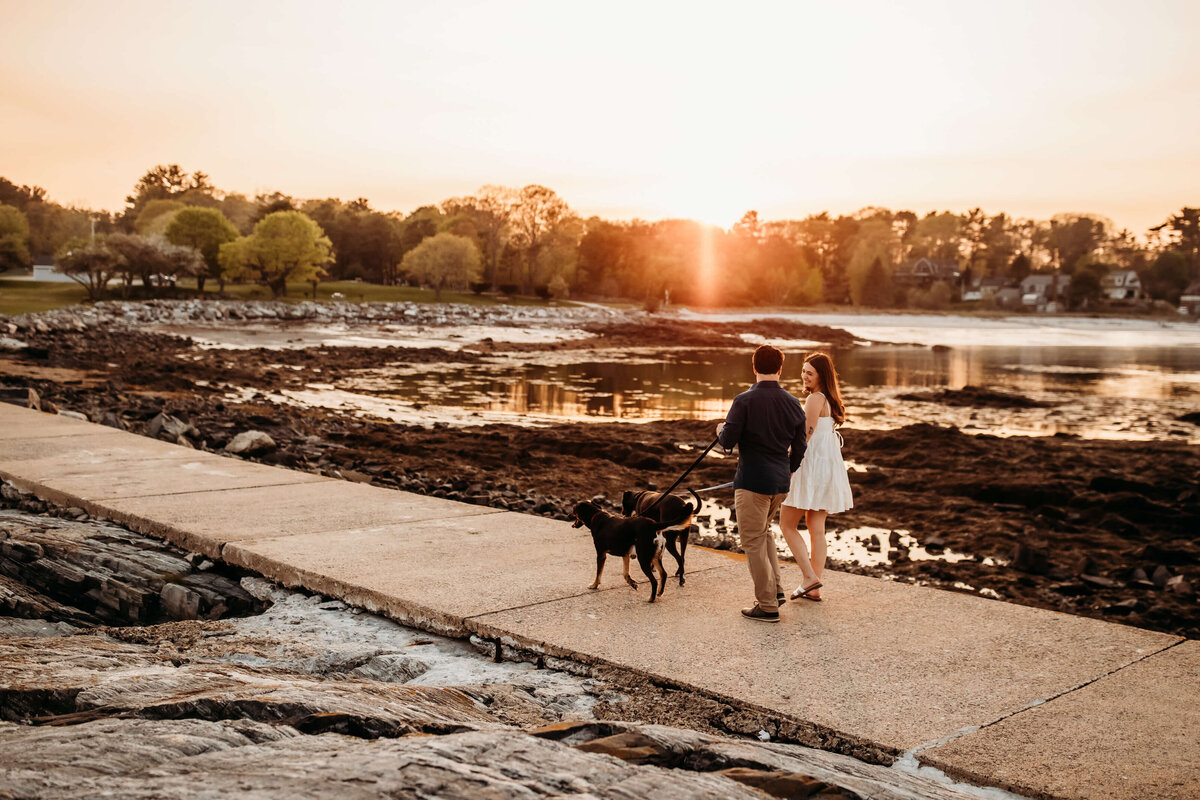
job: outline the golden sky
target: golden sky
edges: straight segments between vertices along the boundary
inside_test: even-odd
[[[824,210],[847,214],[869,204],[916,211],[982,209],[1042,219],[1064,211],[1100,213],[1139,233],[1200,198],[1200,7],[1196,0],[891,1],[879,2],[481,2],[281,0],[0,0],[0,177],[43,186],[56,201],[117,210],[139,176],[158,163],[205,171],[219,188],[250,194],[278,190],[301,198],[366,196],[378,209],[406,211],[490,184],[551,186],[579,213],[614,218],[693,217],[728,227],[750,208],[766,219],[795,218]]]

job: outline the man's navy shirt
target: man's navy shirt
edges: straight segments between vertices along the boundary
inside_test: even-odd
[[[720,443],[727,451],[737,444],[740,448],[740,456],[733,487],[763,494],[780,494],[789,491],[791,473],[800,466],[806,447],[805,416],[800,401],[782,388],[777,380],[758,381],[752,388],[734,398],[719,439]]]

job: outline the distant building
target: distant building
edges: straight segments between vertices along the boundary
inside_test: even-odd
[[[975,282],[964,290],[962,298],[965,301],[993,300],[999,290],[1005,288],[1006,282],[1003,278],[992,277],[982,279]]]
[[[1005,287],[995,291],[994,298],[996,306],[1002,308],[1014,308],[1022,305],[1022,294],[1020,289],[1015,287]]]
[[[1132,270],[1114,270],[1107,273],[1102,279],[1101,284],[1103,297],[1112,300],[1137,300],[1143,297],[1142,288],[1138,274]]]
[[[936,259],[925,257],[907,261],[898,266],[893,275],[893,280],[897,285],[906,286],[915,286],[921,288],[929,288],[934,282],[944,282],[956,286],[960,280],[961,274],[956,261],[947,259]]]
[[[1007,281],[1002,278],[993,277],[981,280],[979,284],[979,290],[982,298],[985,299],[996,296],[997,292],[1006,287]]]
[[[1031,274],[1021,281],[1020,288],[1022,305],[1042,311],[1057,311],[1060,302],[1066,295],[1067,289],[1070,283],[1070,276],[1056,272]]]
[[[1194,316],[1200,315],[1200,281],[1194,281],[1185,289],[1180,298],[1180,310]]]
[[[72,278],[61,272],[56,271],[55,265],[42,263],[33,265],[33,280],[37,281],[52,282],[72,282]]]

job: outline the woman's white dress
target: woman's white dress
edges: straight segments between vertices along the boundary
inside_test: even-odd
[[[807,510],[824,510],[830,513],[838,513],[853,507],[851,490],[844,461],[841,452],[841,437],[834,428],[832,416],[818,417],[814,432],[808,442],[801,466],[792,474],[789,492],[782,505]]]

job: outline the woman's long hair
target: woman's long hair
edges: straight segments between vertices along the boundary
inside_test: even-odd
[[[842,425],[845,420],[845,411],[838,384],[837,373],[830,355],[820,352],[815,352],[808,355],[804,362],[813,366],[820,380],[820,387],[828,401],[830,406],[831,415],[836,425]]]

